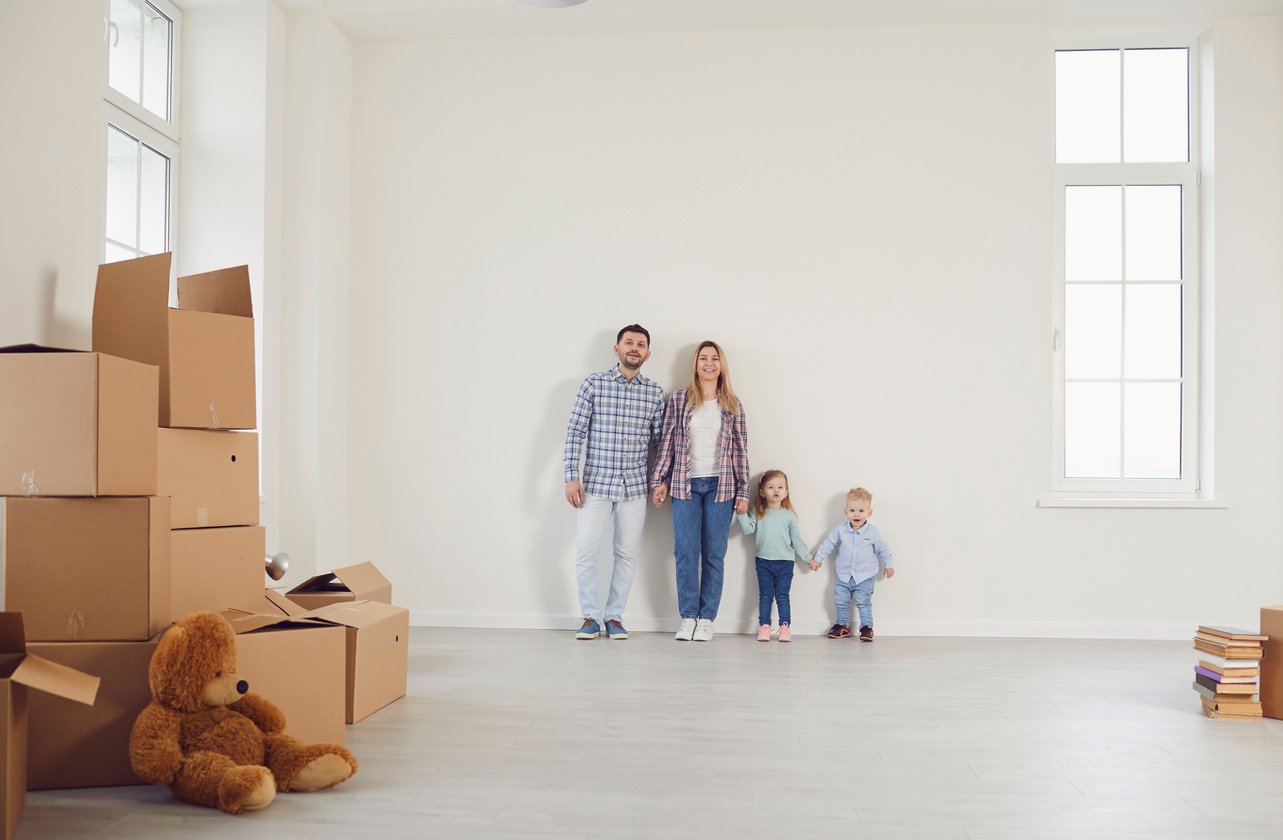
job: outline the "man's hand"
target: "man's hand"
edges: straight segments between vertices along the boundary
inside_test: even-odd
[[[748,501],[743,499],[736,501],[734,510],[736,514],[746,514],[748,510]]]
[[[577,509],[581,507],[583,500],[583,492],[581,483],[576,480],[565,482],[565,496],[570,505]]]
[[[821,568],[822,564],[814,560],[812,560],[807,563],[809,569],[813,571],[819,570]]]
[[[885,570],[885,577],[889,578],[893,577],[895,573],[895,569],[891,567],[887,567]]]
[[[655,508],[661,508],[667,497],[668,489],[667,485],[657,485],[652,491],[652,502]]]

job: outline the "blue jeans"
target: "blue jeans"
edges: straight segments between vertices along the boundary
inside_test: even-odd
[[[790,591],[794,573],[794,561],[772,560],[756,558],[755,563],[759,587],[759,625],[769,625],[771,621],[772,600],[778,605],[779,622],[781,626],[791,624]]]
[[[875,575],[858,582],[851,580],[838,580],[835,585],[836,623],[841,625],[850,626],[850,603],[853,598],[859,613],[860,627],[873,627],[871,599],[874,589]]]
[[[716,502],[719,480],[716,476],[692,478],[690,499],[673,499],[672,504],[679,614],[683,618],[716,619],[723,586],[724,562],[734,501]]]

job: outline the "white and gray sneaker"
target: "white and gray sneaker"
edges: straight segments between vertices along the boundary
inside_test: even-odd
[[[681,641],[691,641],[696,629],[696,619],[692,618],[683,618],[679,628],[675,635],[675,639]]]
[[[712,620],[702,618],[697,621],[692,638],[693,641],[711,641],[714,637],[714,630]]]

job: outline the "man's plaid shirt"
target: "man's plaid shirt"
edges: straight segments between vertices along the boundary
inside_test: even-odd
[[[628,500],[645,496],[648,446],[659,439],[663,406],[663,392],[661,386],[638,373],[630,381],[620,373],[617,367],[588,376],[581,385],[569,419],[564,450],[564,467],[565,481],[581,480],[586,494],[614,501]],[[579,461],[585,438],[587,442],[587,450],[581,479]]]
[[[669,483],[669,495],[676,499],[689,499],[691,482],[689,433],[692,409],[686,404],[686,392],[682,388],[671,395],[664,411],[661,437],[655,466],[652,471],[651,487]],[[734,414],[722,409],[719,439],[718,472],[719,484],[715,502],[748,500],[749,468],[747,454],[747,428],[742,401]]]

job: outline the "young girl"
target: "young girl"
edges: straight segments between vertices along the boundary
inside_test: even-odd
[[[745,535],[756,533],[755,565],[759,584],[759,624],[758,641],[769,642],[771,635],[771,601],[777,603],[779,620],[779,642],[791,642],[791,628],[790,590],[794,572],[794,556],[799,556],[806,562],[811,562],[812,557],[802,538],[797,518],[790,502],[787,476],[781,470],[769,470],[761,476],[753,512],[747,515],[742,514],[736,517]]]

